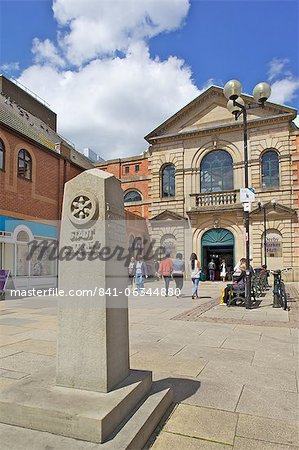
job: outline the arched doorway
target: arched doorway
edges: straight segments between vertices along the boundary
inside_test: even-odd
[[[232,233],[228,230],[221,228],[217,228],[215,229],[211,229],[204,233],[201,240],[201,257],[202,269],[207,276],[207,267],[209,262],[213,259],[216,265],[216,279],[220,279],[220,265],[222,260],[224,259],[226,263],[227,272],[232,272],[234,265],[234,237]]]

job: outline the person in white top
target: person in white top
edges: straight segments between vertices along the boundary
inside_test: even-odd
[[[200,264],[195,253],[192,253],[190,259],[190,269],[192,282],[193,284],[192,299],[198,298],[198,288],[200,277],[200,272],[201,272],[200,268]]]
[[[221,263],[220,270],[221,270],[220,275],[221,278],[224,283],[225,281],[227,273],[226,264],[225,259],[224,258]]]

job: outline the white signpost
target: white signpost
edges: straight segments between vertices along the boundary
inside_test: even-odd
[[[255,201],[255,189],[253,188],[241,188],[240,191],[240,202],[245,203],[249,203]]]

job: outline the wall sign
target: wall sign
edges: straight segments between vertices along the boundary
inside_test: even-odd
[[[0,270],[0,292],[4,292],[6,287],[7,282],[9,277],[10,271],[8,270]]]

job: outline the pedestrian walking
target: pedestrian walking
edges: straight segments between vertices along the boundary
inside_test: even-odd
[[[154,260],[154,264],[155,278],[158,281],[160,279],[159,274],[159,267],[160,265],[158,261],[156,260]]]
[[[184,275],[185,269],[185,263],[183,259],[183,255],[180,253],[176,253],[176,257],[173,261],[173,269],[172,276],[175,282],[176,286],[176,295],[178,299],[181,295],[181,293],[183,286]]]
[[[215,279],[215,275],[216,265],[213,259],[209,262],[208,266],[209,274],[209,279],[210,281],[214,281]]]
[[[168,297],[169,287],[170,282],[171,280],[173,269],[173,262],[171,258],[169,253],[167,253],[165,259],[162,260],[160,264],[159,271],[160,275],[162,275],[164,280],[165,286],[165,297]]]
[[[148,278],[146,263],[144,261],[142,256],[137,254],[136,258],[135,271],[135,279],[137,291],[140,295],[142,289],[144,289],[144,278]]]
[[[225,259],[223,259],[220,266],[220,276],[223,282],[225,282],[226,277],[227,273],[227,271]]]
[[[192,282],[193,284],[192,299],[198,298],[198,288],[200,277],[200,264],[198,260],[196,253],[192,253],[190,259],[190,269]]]
[[[132,257],[129,264],[128,268],[129,284],[133,289],[134,284],[135,270],[135,266],[136,264],[135,259],[136,258]]]

